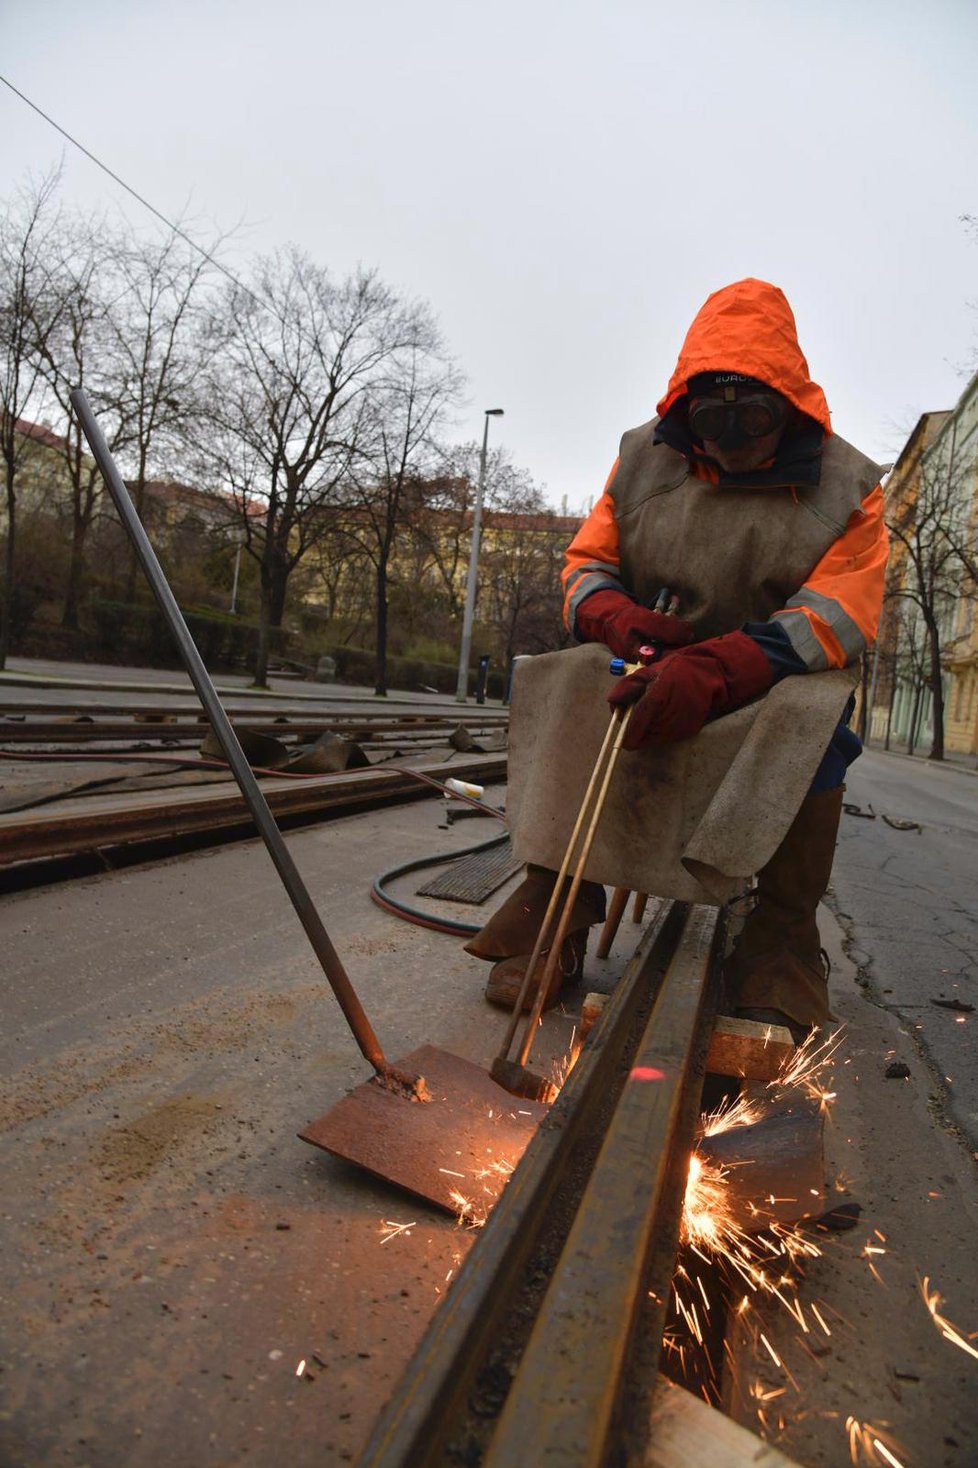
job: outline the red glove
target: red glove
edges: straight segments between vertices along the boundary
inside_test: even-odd
[[[691,625],[675,616],[668,616],[641,606],[625,593],[606,588],[592,593],[582,603],[575,616],[576,633],[586,642],[605,642],[614,655],[633,662],[638,656],[639,649],[650,642],[672,647],[680,647],[692,642],[694,635]]]
[[[637,670],[616,681],[607,697],[612,707],[624,708],[635,704],[623,741],[623,747],[630,750],[682,740],[697,734],[709,719],[726,713],[768,690],[773,681],[773,669],[761,646],[747,634],[737,631],[672,652],[661,662]]]

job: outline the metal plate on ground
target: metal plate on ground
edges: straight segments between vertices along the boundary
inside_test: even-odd
[[[468,1220],[482,1221],[493,1207],[549,1106],[516,1098],[495,1083],[484,1068],[432,1046],[424,1046],[395,1062],[399,1070],[423,1075],[432,1100],[425,1103],[407,1100],[383,1088],[373,1080],[361,1084],[298,1134],[301,1138]]]
[[[416,890],[419,894],[474,904],[480,904],[514,874],[522,869],[523,863],[514,858],[511,843],[508,838],[503,843],[484,851],[473,853],[454,862],[449,869]]]

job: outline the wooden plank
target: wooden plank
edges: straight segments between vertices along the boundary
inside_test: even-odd
[[[642,1462],[644,1468],[742,1468],[798,1468],[794,1461],[683,1388],[659,1375],[651,1412],[651,1439]]]
[[[789,1029],[730,1016],[718,1016],[716,1022],[707,1057],[707,1072],[715,1075],[744,1078],[749,1081],[766,1081],[775,1079],[794,1052],[795,1047]]]
[[[610,996],[604,993],[596,992],[590,992],[585,995],[582,1007],[579,1029],[580,1037],[582,1044],[600,1017]]]

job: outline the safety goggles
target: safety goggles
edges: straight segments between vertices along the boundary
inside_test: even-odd
[[[787,408],[783,398],[773,393],[759,393],[748,395],[729,402],[708,398],[695,398],[690,402],[687,419],[690,432],[696,440],[729,443],[762,438],[772,433],[782,426],[787,416]]]

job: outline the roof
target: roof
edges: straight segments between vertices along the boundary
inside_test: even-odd
[[[17,419],[15,423],[16,430],[23,436],[34,440],[56,450],[63,452],[69,447],[67,440],[57,434],[48,426],[44,424],[36,424],[24,419]]]

